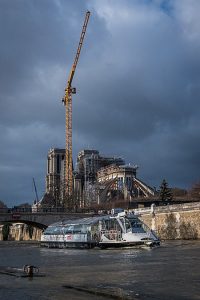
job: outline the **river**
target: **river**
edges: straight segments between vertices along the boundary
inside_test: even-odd
[[[15,242],[0,242],[0,267],[21,267],[26,264],[32,264],[40,267],[40,272],[45,273],[46,277],[23,278],[0,274],[0,299],[4,300],[13,299],[28,300],[51,299],[60,300],[64,299],[75,300],[92,300],[109,299],[113,295],[120,298],[125,299],[163,300],[168,299],[172,300],[185,299],[200,299],[200,241],[172,241],[162,243],[161,247],[150,249],[129,249],[103,250],[93,249],[89,250],[67,249],[52,249],[40,248],[38,244],[34,244]],[[109,295],[93,295],[91,292],[100,291]],[[84,290],[69,289],[68,286],[84,288]]]

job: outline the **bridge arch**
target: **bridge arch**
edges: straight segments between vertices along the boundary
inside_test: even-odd
[[[1,220],[0,222],[0,225],[3,225],[7,223],[14,224],[20,223],[32,226],[33,227],[43,230],[47,228],[49,226],[47,225],[33,221],[28,220],[18,219],[19,220],[15,219],[15,220],[7,218],[9,219],[5,220]]]

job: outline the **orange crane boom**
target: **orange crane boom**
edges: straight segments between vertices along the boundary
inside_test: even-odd
[[[79,58],[86,30],[90,15],[90,11],[87,11],[85,17],[84,23],[83,25],[81,34],[75,58],[68,78],[67,85],[65,89],[65,94],[62,100],[66,108],[66,146],[65,167],[64,173],[65,178],[64,191],[66,201],[70,201],[68,200],[72,197],[73,191],[73,179],[72,158],[72,94],[76,94],[76,89],[71,86]],[[67,206],[68,202],[64,204]]]

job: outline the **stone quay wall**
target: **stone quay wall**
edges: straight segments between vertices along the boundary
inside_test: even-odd
[[[152,206],[151,209],[139,209],[135,210],[135,213],[138,214],[140,219],[153,230],[154,230],[161,239],[173,239],[171,240],[178,239],[200,239],[200,203],[195,202],[195,203],[182,204],[174,205],[170,205],[159,207]]]
[[[13,241],[31,241],[29,240],[35,241],[39,241],[41,237],[42,231],[41,229],[35,227],[31,227],[26,224],[22,223],[14,223],[8,227],[7,228],[6,232],[3,233],[3,226],[5,225],[0,225],[0,241],[4,240],[6,237],[6,240]]]

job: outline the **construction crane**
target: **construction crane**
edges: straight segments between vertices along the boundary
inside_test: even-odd
[[[79,58],[83,42],[87,27],[88,21],[89,21],[90,13],[88,10],[86,13],[84,22],[76,54],[68,79],[67,84],[65,90],[65,94],[62,100],[62,101],[66,108],[66,153],[65,160],[64,175],[65,179],[64,188],[64,195],[65,201],[69,201],[72,197],[73,191],[73,178],[72,157],[72,94],[76,94],[76,88],[72,87],[72,83],[75,72]],[[65,205],[69,203],[64,203]]]

